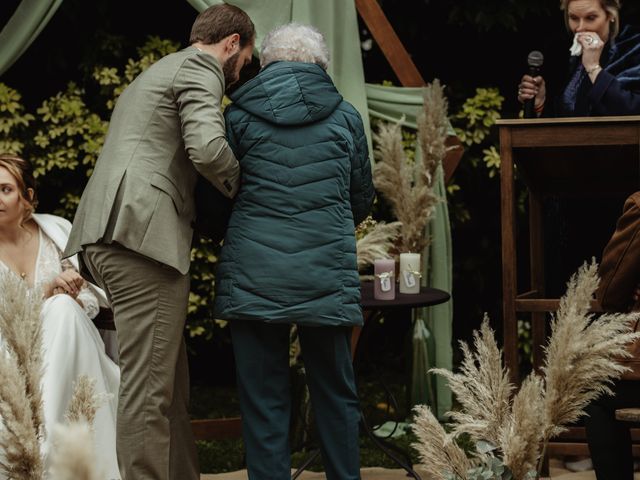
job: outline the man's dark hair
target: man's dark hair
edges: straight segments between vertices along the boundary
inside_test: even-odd
[[[255,27],[249,16],[241,9],[233,5],[224,3],[212,6],[201,12],[197,17],[193,24],[190,36],[190,43],[200,42],[204,44],[215,44],[230,35],[238,33],[240,37],[240,47],[243,48],[255,39]]]

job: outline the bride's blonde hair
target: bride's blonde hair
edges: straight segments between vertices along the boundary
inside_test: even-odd
[[[25,212],[21,223],[22,225],[31,218],[37,206],[37,197],[35,180],[31,165],[28,161],[15,155],[7,154],[0,154],[0,167],[5,167],[15,179],[22,199],[25,206]]]

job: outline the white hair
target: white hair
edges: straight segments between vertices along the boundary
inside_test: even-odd
[[[329,63],[329,52],[324,37],[321,32],[312,26],[295,23],[290,23],[278,27],[269,32],[262,41],[260,52],[260,62],[262,67],[277,61],[285,61],[311,63],[317,64],[326,70]]]

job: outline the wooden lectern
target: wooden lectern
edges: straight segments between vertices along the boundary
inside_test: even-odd
[[[503,312],[503,335],[505,363],[509,369],[512,382],[519,384],[517,337],[517,315],[530,315],[532,328],[533,367],[540,368],[546,335],[547,314],[558,309],[559,299],[545,297],[544,258],[544,247],[553,249],[553,245],[544,245],[542,202],[547,195],[562,196],[577,196],[596,193],[625,197],[640,188],[640,116],[498,120],[501,161],[501,201]],[[517,283],[518,273],[516,240],[514,172],[515,168],[529,191],[529,260],[530,284],[527,291],[519,291]],[[549,454],[588,454],[583,429],[575,428],[569,431],[570,443],[550,445]]]

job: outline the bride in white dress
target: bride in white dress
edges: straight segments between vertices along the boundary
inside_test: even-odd
[[[71,226],[67,220],[57,216],[32,213],[35,203],[35,192],[29,164],[21,158],[8,155],[0,155],[0,268],[19,276],[31,286],[42,288],[45,298],[41,314],[43,347],[44,372],[42,382],[44,422],[47,436],[42,448],[45,457],[50,452],[52,431],[55,424],[63,422],[73,391],[73,385],[80,375],[86,375],[95,381],[96,392],[109,394],[106,402],[97,410],[94,423],[95,456],[98,468],[106,480],[120,479],[117,463],[115,434],[119,372],[117,364],[107,355],[102,337],[91,320],[107,302],[105,295],[99,288],[86,282],[79,274],[76,258],[61,259]]]

